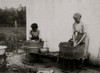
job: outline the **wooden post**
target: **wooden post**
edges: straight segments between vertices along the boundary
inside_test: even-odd
[[[17,27],[17,21],[15,19],[15,38],[16,42],[15,40],[16,46],[16,53],[18,53],[18,38]]]

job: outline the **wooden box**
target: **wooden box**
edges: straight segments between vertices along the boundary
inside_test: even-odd
[[[85,45],[83,44],[79,46],[75,47],[72,46],[71,43],[65,42],[63,42],[59,44],[60,52],[59,56],[60,55],[62,57],[71,59],[72,57],[72,59],[76,58],[80,58],[83,57],[84,53],[84,49]]]
[[[26,46],[26,48],[27,52],[32,53],[38,53],[41,47],[42,48],[43,48],[44,42],[45,41],[37,42],[32,41],[27,41]]]

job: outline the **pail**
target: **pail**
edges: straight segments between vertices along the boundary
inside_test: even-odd
[[[5,52],[5,48],[6,50],[7,46],[0,46],[0,55],[3,55]]]
[[[47,48],[42,48],[41,47],[40,52],[44,54],[49,52],[49,48],[45,47]]]
[[[28,53],[39,53],[39,49],[41,48],[38,47],[27,47],[28,51]]]

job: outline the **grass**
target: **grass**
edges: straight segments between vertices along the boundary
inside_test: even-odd
[[[0,27],[0,33],[9,32],[7,33],[17,30],[13,27]],[[26,27],[18,27],[18,31],[20,31],[24,33],[26,33]]]

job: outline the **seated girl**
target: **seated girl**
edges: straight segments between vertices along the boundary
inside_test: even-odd
[[[38,24],[37,23],[33,23],[31,26],[31,30],[32,29],[30,32],[31,36],[31,40],[33,40],[38,41],[39,39],[39,35],[40,33],[38,29]]]

